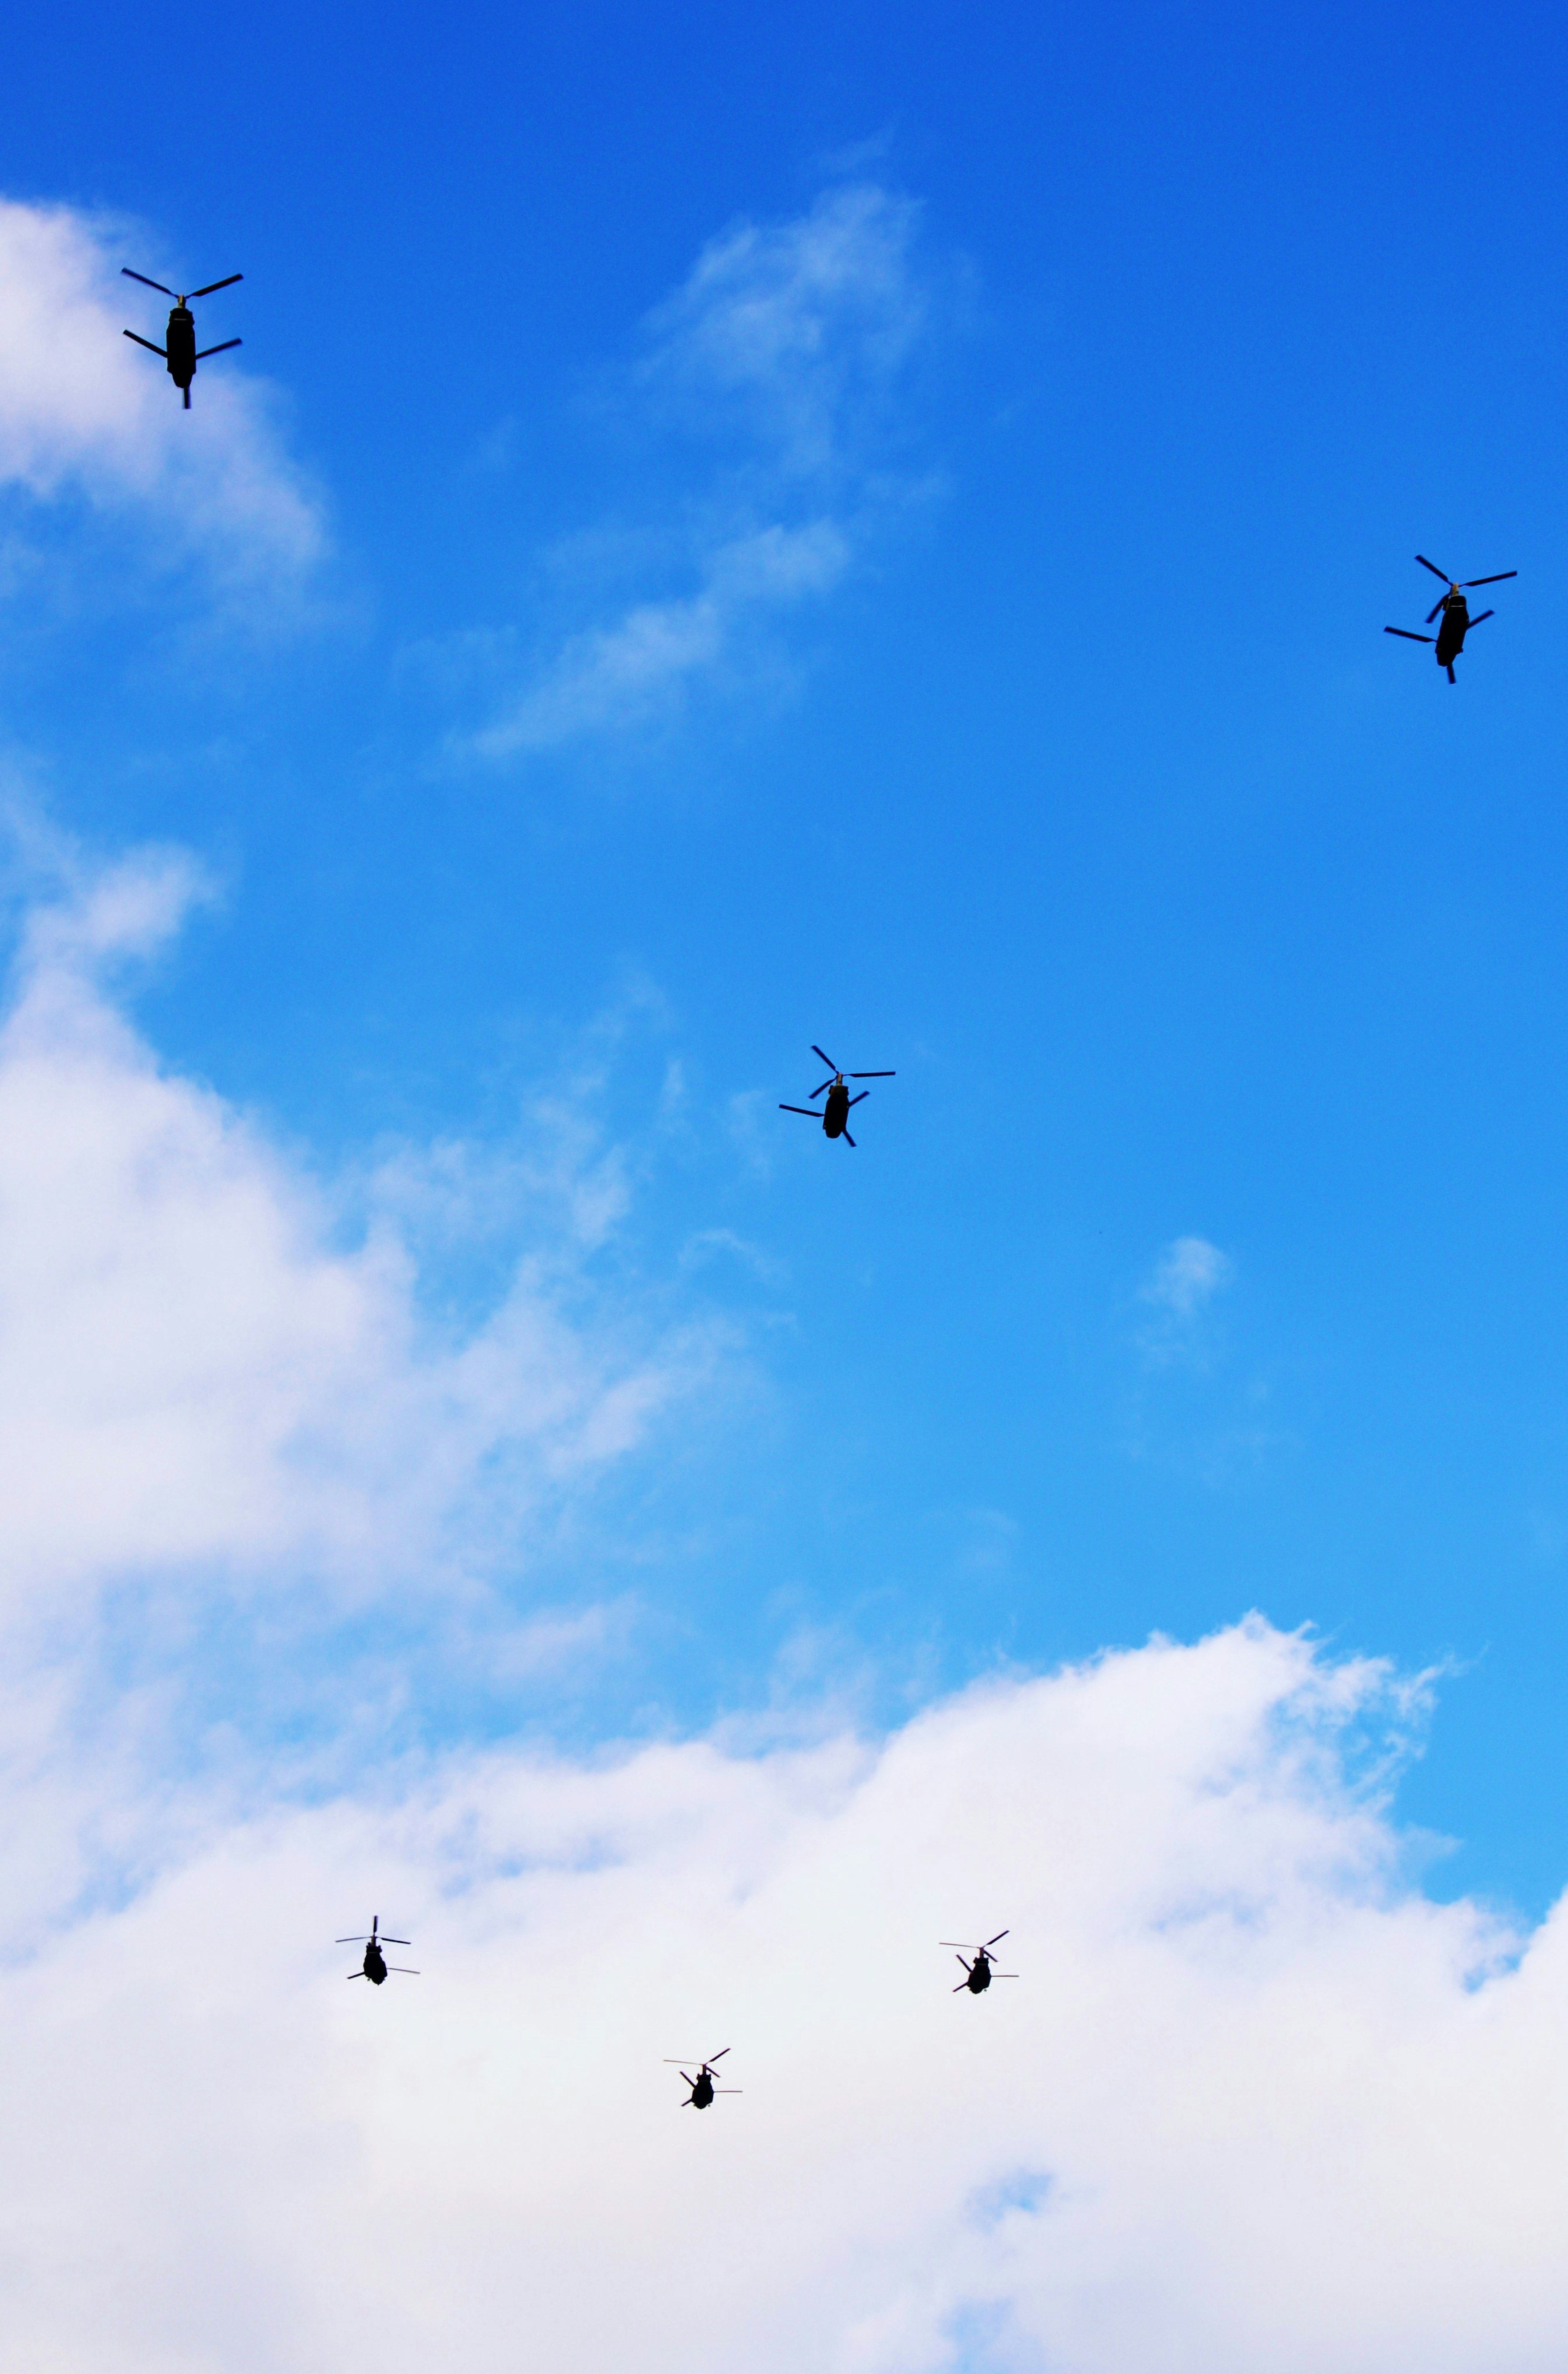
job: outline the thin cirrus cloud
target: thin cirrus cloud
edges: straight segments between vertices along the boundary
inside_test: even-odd
[[[621,605],[611,618],[571,632],[464,746],[482,758],[500,760],[592,735],[627,731],[670,714],[703,682],[750,682],[766,665],[770,641],[786,614],[829,594],[853,568],[878,523],[910,490],[888,460],[903,373],[931,323],[932,292],[919,253],[919,206],[875,184],[860,183],[825,193],[806,215],[781,224],[733,226],[705,247],[685,285],[649,317],[633,386],[653,424],[698,441],[709,473],[690,526],[691,503],[681,503],[658,539],[689,588]]]
[[[106,2331],[127,2369],[220,2361],[237,2374],[295,2374],[351,2357],[373,2310],[378,2364],[408,2374],[457,2354],[475,2374],[504,2374],[526,2352],[588,2370],[883,2374],[1058,2368],[1078,2374],[1471,2372],[1550,2374],[1568,2349],[1559,2236],[1568,2206],[1568,1944],[1560,1912],[1526,1935],[1470,1902],[1432,1902],[1371,1773],[1420,1733],[1424,1696],[1372,1661],[1337,1661],[1255,1617],[1191,1648],[1161,1641],[1041,1678],[990,1682],[933,1706],[879,1745],[845,1735],[749,1756],[700,1737],[572,1759],[509,1745],[393,1769],[325,1801],[226,1806],[176,1786],[164,1798],[169,1850],[128,1900],[63,1920],[0,1973],[0,2086],[26,2148],[0,2168],[9,2269],[0,2315],[7,2362],[99,2374]],[[376,1912],[412,1945],[419,1978],[346,1986],[356,1950],[330,1942]],[[940,1936],[988,1937],[1003,1926],[1016,1979],[970,1999]],[[739,2097],[688,2111],[666,2058],[727,2047]],[[47,1825],[48,1808],[22,1796],[12,1816]]]
[[[325,535],[320,503],[286,452],[267,390],[232,357],[197,376],[193,410],[185,414],[161,364],[123,337],[127,326],[160,343],[168,301],[119,276],[127,260],[160,277],[158,261],[126,257],[126,246],[146,232],[68,207],[0,200],[0,487],[22,500],[24,535],[40,508],[75,495],[99,515],[158,526],[145,559],[149,571],[194,556],[201,560],[209,586],[236,591],[301,580],[323,556]]]

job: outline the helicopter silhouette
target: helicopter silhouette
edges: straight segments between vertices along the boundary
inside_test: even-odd
[[[1518,571],[1512,570],[1473,581],[1465,581],[1463,588],[1423,556],[1417,554],[1416,560],[1445,582],[1448,590],[1433,607],[1424,623],[1430,626],[1442,611],[1443,622],[1435,641],[1435,658],[1438,664],[1445,669],[1450,685],[1456,682],[1453,662],[1460,653],[1469,629],[1495,614],[1492,609],[1470,618],[1464,591],[1516,577]],[[1432,636],[1386,626],[1385,632],[1432,644],[1434,640]]]
[[[852,1148],[856,1143],[847,1126],[849,1109],[869,1095],[870,1090],[861,1090],[859,1096],[849,1097],[846,1078],[860,1079],[896,1076],[894,1071],[869,1071],[845,1075],[813,1041],[811,1051],[827,1064],[833,1076],[812,1094],[813,1099],[828,1089],[825,1105],[819,1116],[813,1106],[802,1108],[781,1103],[778,1109],[820,1119],[825,1134],[831,1139],[842,1135]]]
[[[674,2065],[680,2068],[683,2080],[693,2089],[687,2100],[682,2107],[693,2107],[703,2110],[710,2106],[717,2093],[738,2094],[744,2090],[736,2088],[716,2088],[713,2082],[716,2061],[726,2056],[731,2048],[724,2048],[708,2061],[702,2062],[698,2075],[694,2079],[679,2061],[666,2061],[665,2065]]]
[[[373,1917],[372,1931],[368,1938],[357,1937],[339,1938],[335,1942],[364,1942],[366,1949],[361,1969],[345,1975],[350,1980],[363,1977],[379,1987],[383,1984],[389,1973],[389,1968],[398,1974],[419,1975],[417,1971],[386,1964],[380,1946],[387,1943],[408,1945],[411,1941],[381,1936],[379,1932],[379,1915]]]
[[[165,346],[159,347],[127,329],[123,335],[165,358],[168,371],[182,394],[184,408],[191,409],[191,384],[199,360],[243,343],[237,337],[199,353],[194,345],[194,323],[190,309],[190,299],[204,297],[242,279],[240,273],[189,293],[178,293],[126,267],[122,267],[123,275],[176,299],[168,321]]]
[[[977,1995],[989,1988],[993,1977],[1015,1979],[1019,1974],[993,1971],[994,1957],[990,1949],[1010,1932],[1000,1932],[985,1945],[967,1948],[975,1957],[973,1963],[965,1963],[962,1951],[957,1956],[967,1975],[952,1992],[968,1991]],[[957,1945],[961,1941],[938,1941],[946,1945]]]

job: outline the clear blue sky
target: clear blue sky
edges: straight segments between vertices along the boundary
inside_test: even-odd
[[[90,847],[184,844],[225,886],[138,1000],[149,1039],[333,1180],[403,1142],[513,1148],[540,1097],[570,1076],[634,1184],[589,1276],[653,1324],[728,1329],[734,1357],[575,1522],[502,1577],[521,1604],[635,1601],[635,1646],[529,1719],[586,1739],[757,1706],[796,1679],[852,1679],[883,1715],[1002,1656],[1032,1667],[1162,1630],[1188,1639],[1251,1607],[1414,1667],[1455,1662],[1406,1811],[1465,1843],[1436,1879],[1541,1906],[1568,1874],[1568,1373],[1564,715],[1562,24],[1547,10],[920,7],[145,10],[65,0],[13,29],[7,57],[7,195],[136,220],[140,270],[245,278],[204,317],[245,347],[209,370],[264,375],[333,540],[309,603],[281,631],[214,617],[202,572],[13,491],[7,527],[52,558],[9,576],[0,714],[16,772]],[[853,190],[876,191],[899,243],[898,350],[839,387],[834,454],[805,461],[750,399],[680,385],[677,291],[737,224],[765,239]],[[642,605],[691,601],[737,537],[837,521],[848,554],[797,596],[737,604],[733,641],[634,713],[486,746],[509,699]],[[1516,567],[1449,689],[1422,651],[1382,635],[1429,606],[1418,548],[1465,576]],[[482,1313],[535,1221],[428,1248],[424,1292],[453,1325]],[[772,1107],[816,1085],[815,1040],[848,1067],[886,1065],[851,1155]],[[412,1671],[404,1724],[449,1739],[513,1722],[500,1697],[424,1692]],[[1159,1263],[1186,1238],[1223,1256],[1187,1311],[1159,1299]],[[220,1691],[263,1651],[213,1643]]]

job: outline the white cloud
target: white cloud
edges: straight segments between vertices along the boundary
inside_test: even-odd
[[[684,287],[649,319],[654,343],[642,374],[652,386],[678,391],[709,426],[715,399],[733,402],[784,470],[818,478],[828,476],[852,458],[851,449],[875,420],[929,318],[930,298],[913,265],[920,208],[874,184],[861,183],[826,192],[806,216],[775,226],[741,221],[707,245]]]
[[[80,1596],[111,1581],[184,1571],[210,1589],[214,1569],[280,1592],[328,1586],[352,1603],[518,1554],[519,1526],[568,1483],[637,1442],[659,1408],[701,1370],[709,1348],[695,1337],[640,1342],[565,1322],[536,1263],[521,1271],[487,1322],[454,1341],[422,1323],[412,1259],[389,1216],[345,1252],[343,1207],[216,1094],[162,1067],[108,993],[105,968],[157,946],[200,886],[185,858],[154,852],[84,879],[27,922],[13,1002],[0,1027],[0,1506],[6,1513],[0,1608],[80,1616]],[[614,1220],[601,1179],[579,1224],[603,1237]]]
[[[885,462],[904,370],[930,322],[930,292],[917,262],[918,206],[864,182],[825,193],[804,217],[778,225],[738,224],[707,245],[684,287],[649,319],[649,347],[637,376],[645,398],[697,433],[712,454],[713,477],[694,531],[685,504],[656,543],[664,560],[673,545],[691,590],[625,605],[611,620],[570,634],[493,722],[462,746],[491,760],[645,725],[680,708],[697,683],[746,680],[782,614],[829,593],[852,570],[877,522],[910,491]]]
[[[126,260],[159,277],[157,265],[124,254],[129,228],[71,209],[0,200],[0,483],[42,504],[75,492],[101,511],[141,516],[158,529],[146,566],[167,568],[198,553],[210,575],[234,591],[299,575],[321,557],[324,539],[319,508],[284,452],[265,387],[233,355],[197,372],[192,412],[185,413],[162,365],[123,337],[125,326],[161,341],[167,301],[119,276]],[[226,313],[215,337],[237,333]]]
[[[1234,1264],[1219,1247],[1199,1237],[1182,1237],[1175,1240],[1161,1256],[1142,1291],[1143,1298],[1181,1321],[1194,1317],[1234,1275]]]
[[[709,674],[732,655],[739,632],[755,617],[830,590],[848,566],[849,550],[842,531],[830,520],[819,520],[793,531],[776,525],[718,548],[705,560],[700,592],[686,598],[636,605],[613,627],[590,630],[570,641],[547,671],[504,718],[474,737],[472,746],[481,755],[497,758],[557,745],[581,733],[635,726],[678,705],[692,679]]]
[[[358,1798],[232,1814],[198,1791],[170,1807],[164,1867],[127,1904],[73,1920],[0,1975],[0,2083],[19,2147],[0,2167],[6,2361],[80,2374],[220,2363],[235,2374],[306,2374],[373,2343],[387,2374],[455,2362],[486,2374],[538,2358],[599,2369],[918,2374],[921,2368],[1050,2368],[1054,2374],[1549,2374],[1568,2350],[1560,2234],[1568,2205],[1568,1938],[1560,1914],[1525,1940],[1471,1904],[1434,1905],[1404,1879],[1405,1844],[1355,1776],[1365,1743],[1400,1737],[1418,1710],[1375,1663],[1339,1663],[1255,1620],[1190,1649],[1157,1643],[1045,1679],[990,1684],[931,1709],[877,1750],[848,1738],[744,1758],[698,1740],[579,1762],[507,1749],[400,1771]],[[352,1952],[329,1942],[375,1911],[412,1940],[420,1979],[345,1986]],[[988,1936],[1005,1924],[1015,1981],[958,1998],[940,1935]],[[694,2114],[661,2056],[728,2046],[739,2098]]]

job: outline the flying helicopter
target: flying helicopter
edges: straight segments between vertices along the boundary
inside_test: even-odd
[[[832,1077],[811,1093],[813,1099],[827,1089],[826,1103],[820,1115],[812,1106],[802,1108],[781,1103],[778,1109],[820,1119],[825,1134],[831,1139],[842,1135],[852,1148],[856,1143],[847,1126],[849,1109],[869,1095],[869,1089],[850,1098],[846,1080],[896,1076],[894,1071],[869,1071],[845,1075],[813,1041],[811,1051],[828,1065]]]
[[[693,2107],[703,2110],[710,2106],[717,2093],[738,2094],[744,2090],[736,2088],[717,2088],[713,2082],[717,2061],[726,2056],[731,2048],[724,2048],[708,2061],[703,2061],[696,2077],[693,2078],[679,2061],[666,2061],[665,2065],[674,2065],[680,2068],[683,2080],[693,2088],[687,2101],[681,2107]]]
[[[334,1942],[363,1942],[366,1947],[361,1969],[345,1975],[350,1980],[363,1977],[378,1987],[384,1983],[390,1969],[398,1974],[419,1975],[417,1971],[386,1964],[381,1949],[385,1943],[407,1945],[411,1941],[383,1936],[379,1932],[379,1915],[373,1917],[372,1931],[368,1938],[358,1937],[339,1938]]]
[[[957,1956],[967,1975],[952,1992],[968,1991],[977,1995],[989,1988],[993,1977],[1016,1979],[1018,1973],[993,1971],[994,1957],[990,1949],[1010,1932],[1005,1931],[998,1933],[985,1945],[967,1948],[975,1957],[973,1963],[965,1963],[962,1951]],[[938,1941],[945,1945],[957,1945],[961,1941]]]
[[[199,353],[194,345],[194,322],[190,308],[191,299],[204,297],[240,280],[244,276],[237,274],[187,294],[176,292],[127,267],[122,267],[123,275],[176,299],[168,319],[166,346],[159,347],[126,329],[123,335],[165,358],[169,373],[183,395],[183,408],[191,408],[191,384],[199,360],[243,343],[237,337]]]
[[[1435,641],[1435,658],[1438,664],[1445,669],[1450,685],[1456,682],[1453,662],[1460,654],[1469,629],[1495,614],[1492,609],[1470,618],[1464,592],[1515,577],[1518,571],[1512,570],[1461,583],[1453,580],[1423,556],[1416,554],[1416,560],[1445,583],[1447,591],[1433,606],[1424,623],[1430,626],[1441,611],[1444,619]],[[1431,644],[1435,640],[1431,636],[1387,626],[1386,632]]]

